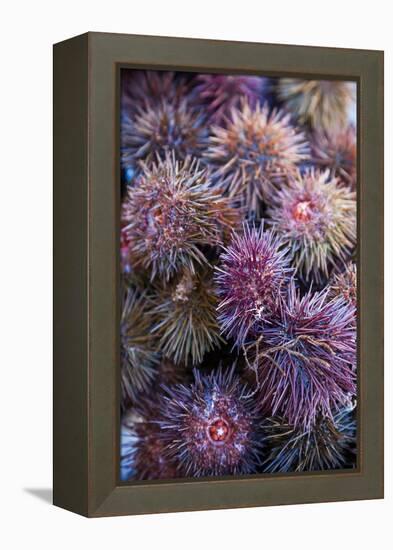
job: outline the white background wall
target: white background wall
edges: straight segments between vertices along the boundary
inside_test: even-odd
[[[3,2],[0,17],[0,79],[0,172],[0,293],[0,417],[1,421],[0,438],[0,545],[7,550],[17,548],[64,549],[90,547],[97,549],[116,548],[226,550],[238,548],[277,549],[295,548],[325,550],[391,548],[392,530],[392,391],[392,261],[391,246],[393,234],[392,165],[392,20],[388,1],[334,0],[221,1],[151,0],[131,1],[72,0],[46,2],[26,1]],[[384,49],[386,66],[386,312],[386,375],[387,401],[386,500],[380,501],[328,504],[87,520],[51,506],[47,503],[51,481],[51,96],[51,44],[88,30],[327,46]]]

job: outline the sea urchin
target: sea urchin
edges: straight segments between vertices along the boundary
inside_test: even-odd
[[[309,428],[320,413],[323,417],[332,418],[332,410],[348,404],[356,391],[356,329],[354,325],[356,311],[353,305],[348,303],[342,298],[329,299],[330,288],[314,293],[309,291],[302,298],[292,279],[285,296],[280,299],[280,305],[275,315],[265,327],[259,339],[258,346],[250,345],[251,354],[255,352],[255,360],[251,366],[258,373],[260,397],[270,410],[272,416],[279,415],[284,416],[290,424]]]
[[[218,345],[221,340],[216,315],[217,298],[214,292],[211,276],[206,269],[199,273],[194,274],[188,270],[181,273],[168,284],[162,285],[156,285],[156,293],[153,299],[153,306],[150,312],[152,320],[152,333],[157,337],[159,348],[165,356],[171,358],[176,364],[180,363],[197,365],[201,362],[205,353]]]
[[[218,318],[222,331],[225,335],[234,339],[237,345],[242,345],[250,334],[257,332],[274,310],[279,296],[288,279],[288,275],[291,271],[288,266],[287,251],[283,246],[279,238],[271,231],[264,229],[263,224],[257,229],[244,224],[243,233],[234,233],[231,243],[224,250],[220,258],[220,266],[216,268],[216,278],[217,290],[220,301],[218,308]]]
[[[292,178],[276,195],[275,202],[268,210],[272,225],[281,236],[285,244],[289,247],[293,265],[302,279],[309,280],[311,276],[318,282],[322,281],[323,277],[327,278],[331,267],[340,268],[352,252],[356,242],[356,201],[355,194],[339,183],[337,179],[331,177],[329,171],[321,172],[310,168],[303,175],[298,172],[297,176]]]
[[[167,451],[169,457],[178,461],[187,475],[196,477],[244,474],[253,473],[260,462],[263,445],[263,438],[260,431],[260,419],[256,400],[250,395],[249,390],[234,373],[233,368],[226,371],[219,370],[209,375],[203,375],[198,371],[194,371],[195,382],[188,386],[180,385],[165,389],[167,394],[164,398],[163,419],[160,424]]]
[[[266,443],[271,447],[264,465],[264,471],[268,473],[297,471],[295,472],[349,468],[353,468],[356,464],[356,419],[353,410],[344,408],[335,413],[334,418],[319,416],[311,427],[307,429],[300,427],[295,428],[287,423],[284,419],[276,418],[270,418],[263,422],[266,435]]]
[[[241,99],[246,97],[251,107],[255,106],[261,94],[265,79],[259,77],[239,75],[203,74],[196,77],[197,84],[192,93],[196,103],[200,105],[206,110],[209,121],[215,124],[222,124],[227,120],[232,108],[236,108],[240,107]]]
[[[154,338],[150,333],[150,321],[146,313],[147,297],[146,293],[140,293],[135,289],[128,287],[123,290],[121,319],[120,330],[121,352],[121,388],[123,408],[129,401],[134,401],[139,394],[145,392],[155,378],[158,360],[158,356],[155,350],[155,343]]]
[[[238,197],[243,204],[252,212],[260,213],[260,200],[267,200],[275,190],[277,184],[289,173],[293,172],[297,163],[308,158],[308,147],[303,134],[295,129],[290,123],[290,117],[283,112],[275,110],[271,111],[266,103],[262,108],[258,102],[254,109],[246,100],[242,100],[240,109],[232,108],[231,113],[231,118],[225,128],[218,126],[213,126],[208,148],[205,154],[206,158],[216,170],[216,175],[223,180],[231,196]]]
[[[173,155],[168,155],[164,160],[159,160],[149,168],[145,166],[136,186],[128,189],[128,194],[123,205],[123,218],[126,225],[123,230],[126,234],[130,252],[131,262],[134,267],[141,267],[150,271],[152,280],[158,274],[167,280],[182,267],[194,272],[196,265],[206,264],[207,260],[200,246],[214,247],[221,244],[224,234],[238,223],[239,211],[232,207],[230,199],[223,197],[220,188],[212,186],[207,170],[200,168],[198,162],[188,157],[184,162],[178,162]]]
[[[357,306],[357,268],[355,263],[349,263],[345,268],[343,272],[339,273],[334,276],[330,287],[332,296],[339,296],[343,297],[346,301],[350,303],[355,307]]]
[[[164,100],[157,106],[152,106],[148,104],[144,107],[140,107],[134,116],[124,115],[122,123],[121,145],[123,166],[133,168],[139,171],[142,161],[147,164],[154,162],[157,157],[164,159],[168,153],[174,152],[177,158],[184,160],[188,155],[200,156],[207,136],[207,132],[202,115],[199,111],[189,105],[183,98],[177,105]]]
[[[349,126],[344,130],[333,132],[315,132],[311,142],[313,157],[318,166],[324,169],[329,169],[331,173],[349,186],[353,191],[356,187],[356,165],[357,155],[356,132],[354,126]]]
[[[137,406],[127,411],[122,420],[121,431],[121,477],[122,481],[135,480],[168,479],[181,476],[175,459],[166,456],[166,447],[161,435],[159,420],[160,409],[159,404],[160,399],[156,398],[154,402],[145,398],[138,402]]]
[[[278,89],[278,98],[283,101],[288,109],[297,117],[300,123],[309,123],[314,128],[329,131],[333,131],[345,127],[347,122],[349,109],[354,99],[353,89],[348,82],[329,80],[308,80],[284,78],[279,80]]]

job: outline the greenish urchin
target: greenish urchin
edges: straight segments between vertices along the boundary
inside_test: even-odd
[[[303,280],[308,281],[312,278],[319,283],[328,278],[331,268],[340,270],[353,252],[356,242],[356,195],[330,175],[329,171],[321,172],[312,168],[302,174],[298,172],[296,176],[289,179],[288,184],[279,190],[275,198],[275,203],[271,205],[267,212],[272,225],[289,249],[289,255],[292,259],[293,266]]]
[[[222,340],[219,334],[216,309],[218,301],[214,291],[212,275],[207,268],[196,274],[186,269],[170,282],[164,285],[156,285],[153,300],[153,306],[150,312],[152,323],[152,333],[157,337],[159,348],[164,355],[172,359],[176,364],[180,363],[196,365],[202,362],[205,353],[217,347]]]
[[[340,409],[332,418],[319,416],[313,425],[307,429],[291,426],[284,418],[270,418],[265,420],[263,424],[267,444],[270,448],[263,469],[265,473],[315,471],[356,467],[356,419],[355,412],[350,409]]]
[[[308,80],[288,78],[279,79],[277,91],[279,99],[284,102],[286,107],[291,111],[301,124],[309,123],[314,128],[329,131],[336,130],[345,127],[347,123],[349,109],[354,99],[354,90],[350,83],[342,81],[326,80]]]
[[[121,356],[121,391],[122,407],[124,408],[130,403],[135,401],[141,393],[146,392],[156,377],[159,357],[156,351],[156,342],[150,331],[150,320],[146,313],[149,299],[145,292],[141,293],[132,287],[124,287],[122,297],[122,307],[120,327]]]

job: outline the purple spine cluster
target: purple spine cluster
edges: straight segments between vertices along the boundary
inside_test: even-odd
[[[245,225],[242,233],[234,234],[230,244],[224,250],[220,258],[220,266],[216,268],[216,278],[217,290],[220,300],[218,307],[218,319],[223,333],[228,337],[234,339],[236,344],[240,346],[246,342],[248,336],[257,333],[265,324],[277,307],[277,301],[286,283],[291,270],[287,256],[287,250],[282,244],[279,238],[271,231],[265,230],[263,224],[258,228]]]
[[[302,297],[292,280],[286,293],[280,300],[278,309],[264,330],[260,348],[254,358],[257,365],[262,399],[268,404],[273,415],[280,414],[287,418],[290,424],[309,428],[319,414],[329,418],[337,407],[348,405],[356,390],[356,374],[354,368],[356,361],[356,330],[354,324],[356,311],[352,304],[346,302],[343,298],[329,299],[329,289],[314,293],[308,292]]]

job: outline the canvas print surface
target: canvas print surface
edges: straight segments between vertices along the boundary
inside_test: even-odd
[[[356,86],[354,82],[122,69],[120,98],[121,228],[120,257],[121,284],[120,355],[121,413],[119,470],[121,481],[234,476],[345,469],[357,467],[357,376],[356,169],[357,165]]]

